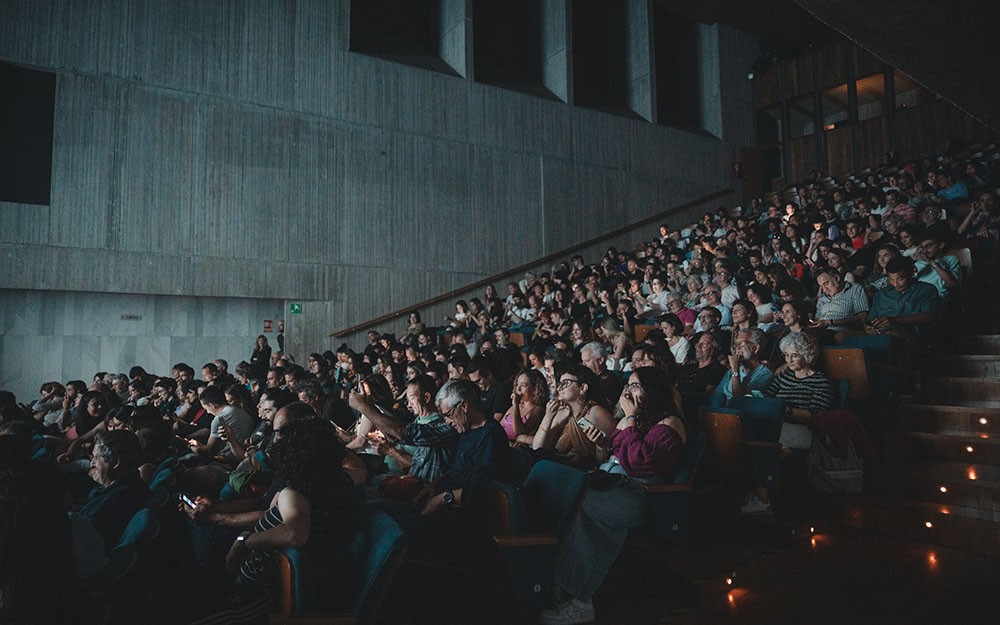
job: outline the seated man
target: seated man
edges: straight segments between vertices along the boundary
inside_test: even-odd
[[[868,298],[863,287],[853,283],[845,282],[835,268],[826,267],[819,271],[816,280],[820,288],[815,319],[809,326],[818,331],[826,331],[827,334],[840,332],[853,329],[860,330],[869,308]]]
[[[740,331],[737,335],[734,347],[735,352],[728,357],[729,369],[723,376],[716,388],[715,393],[721,393],[727,401],[738,395],[746,395],[754,391],[761,391],[769,385],[774,376],[770,369],[761,361],[760,354],[765,336],[763,331],[755,327]]]
[[[707,395],[712,393],[727,370],[719,361],[720,347],[718,340],[711,333],[701,333],[695,342],[695,361],[681,367],[678,373],[678,388],[682,396],[684,415],[690,418],[697,417],[699,407],[704,404]]]
[[[207,442],[203,444],[194,440],[189,440],[189,445],[192,451],[204,455],[213,455],[218,454],[231,462],[232,466],[239,462],[242,458],[236,456],[229,444],[223,444],[223,439],[242,441],[251,436],[254,428],[253,418],[239,408],[228,404],[222,389],[214,386],[207,386],[201,396],[201,404],[213,418],[210,428],[210,434]]]
[[[428,484],[440,477],[450,465],[459,436],[458,432],[435,411],[433,401],[437,388],[432,378],[425,374],[416,377],[406,385],[407,408],[417,417],[411,423],[405,424],[384,414],[373,406],[366,397],[356,392],[351,392],[350,401],[352,406],[371,420],[375,427],[386,436],[387,442],[380,444],[377,451],[393,459],[402,467],[408,468],[408,473]]]
[[[950,255],[944,255],[947,243],[947,233],[939,227],[927,229],[914,257],[917,280],[934,286],[939,297],[946,301],[950,294],[949,289],[953,289],[959,285],[960,266],[957,257]]]
[[[917,281],[914,276],[914,264],[909,258],[899,257],[889,261],[886,266],[889,284],[875,293],[864,330],[869,334],[891,334],[894,338],[892,353],[895,364],[902,372],[903,381],[908,379],[913,369],[913,359],[920,350],[920,336],[936,326],[940,301],[935,288],[929,284]]]
[[[88,500],[78,512],[87,518],[101,535],[106,549],[110,551],[117,543],[133,515],[145,506],[150,496],[150,492],[139,474],[138,469],[143,460],[142,448],[136,434],[126,430],[103,431],[96,435],[88,474],[99,486],[91,494]]]
[[[602,343],[594,341],[584,345],[580,350],[582,364],[596,374],[600,381],[602,396],[611,402],[620,395],[625,383],[617,376],[607,369],[607,351]]]
[[[870,334],[890,334],[915,333],[935,325],[937,320],[937,311],[940,301],[935,288],[927,283],[916,281],[914,274],[914,262],[904,257],[898,257],[889,261],[886,266],[889,284],[876,292],[869,310],[865,327],[866,332]]]

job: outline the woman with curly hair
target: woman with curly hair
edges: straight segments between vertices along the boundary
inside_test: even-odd
[[[516,376],[511,397],[512,403],[500,421],[511,443],[530,445],[534,439],[535,434],[544,413],[548,395],[548,386],[542,373],[534,369],[528,369],[521,372]]]
[[[284,485],[272,498],[269,508],[251,530],[241,533],[230,549],[226,559],[226,569],[237,574],[228,609],[239,622],[267,622],[269,609],[268,582],[275,563],[275,551],[287,547],[302,548],[308,557],[318,588],[336,589],[336,592],[320,593],[317,600],[328,602],[321,609],[331,610],[347,608],[353,599],[357,571],[348,558],[348,545],[354,534],[357,516],[353,483],[341,467],[346,453],[333,424],[317,418],[304,418],[290,421],[276,431],[270,458],[278,481]]]

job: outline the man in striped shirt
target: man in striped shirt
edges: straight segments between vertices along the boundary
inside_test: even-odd
[[[844,282],[837,270],[829,267],[821,269],[815,279],[820,289],[820,294],[817,299],[815,320],[810,323],[810,327],[826,336],[821,336],[821,339],[833,338],[833,334],[849,330],[861,330],[870,306],[867,295],[862,287],[854,283]]]

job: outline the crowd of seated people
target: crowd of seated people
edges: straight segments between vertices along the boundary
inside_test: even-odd
[[[808,181],[681,227],[661,226],[656,236],[630,251],[611,248],[591,265],[581,256],[507,284],[503,295],[491,285],[479,296],[459,301],[440,327],[430,326],[413,311],[399,337],[370,331],[365,345],[307,354],[304,366],[260,336],[233,375],[222,358],[195,368],[179,362],[168,375],[154,376],[138,365],[125,374],[99,372],[91,381],[45,382],[37,399],[24,405],[3,393],[1,439],[21,455],[4,458],[7,475],[27,472],[19,462],[57,467],[68,489],[77,557],[74,588],[81,588],[105,561],[132,515],[148,504],[149,485],[166,459],[177,461],[176,510],[190,537],[191,564],[218,574],[184,619],[217,618],[219,612],[266,618],[268,574],[278,547],[304,547],[342,592],[328,600],[331,608],[349,606],[353,581],[345,551],[363,501],[384,507],[406,529],[420,552],[474,568],[467,555],[485,547],[466,509],[491,479],[518,483],[531,463],[545,457],[584,470],[627,475],[622,486],[588,493],[556,576],[564,600],[539,616],[544,623],[588,622],[594,614],[591,598],[620,552],[628,530],[643,523],[645,504],[639,482],[669,480],[703,405],[755,393],[785,399],[787,411],[779,442],[788,449],[809,449],[813,418],[835,407],[834,385],[817,366],[821,347],[874,334],[892,337],[892,353],[906,377],[941,325],[960,312],[954,301],[965,277],[955,250],[968,247],[977,266],[996,267],[1000,209],[987,172],[977,164],[944,159],[882,168],[837,182],[816,173]],[[757,487],[744,504],[747,514],[771,511],[769,492]]]

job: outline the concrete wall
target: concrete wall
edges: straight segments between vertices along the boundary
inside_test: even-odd
[[[262,314],[273,315],[274,301],[303,302],[303,315],[289,319],[290,350],[297,354],[336,345],[326,334],[500,271],[733,184],[729,172],[730,150],[746,143],[739,130],[752,123],[751,110],[723,87],[719,95],[722,139],[614,116],[347,51],[347,2],[146,0],[87,2],[64,0],[9,0],[0,4],[0,60],[58,73],[51,202],[47,207],[0,203],[0,307],[5,320],[31,291],[45,292],[43,309],[114,318],[124,293],[176,311],[211,297],[254,317],[241,340],[249,346]],[[36,361],[32,354],[62,352],[66,341],[39,328],[36,341],[4,339],[0,386],[34,394],[41,379],[88,376],[90,368],[116,369],[124,359]],[[559,59],[572,51],[552,44],[545,70],[548,84],[572,84],[553,75],[572,65]],[[160,363],[163,349],[135,347],[138,364]],[[719,40],[720,72],[739,47]],[[167,360],[200,360],[171,353]]]

